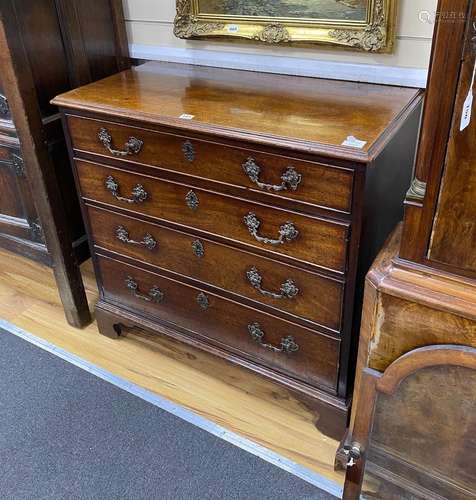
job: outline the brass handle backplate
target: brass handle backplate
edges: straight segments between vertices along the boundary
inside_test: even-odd
[[[141,241],[137,241],[130,238],[128,230],[123,226],[118,226],[116,229],[116,238],[123,243],[132,245],[143,246],[151,251],[155,249],[158,244],[152,235],[148,233],[144,235]]]
[[[291,299],[295,297],[299,294],[299,288],[295,284],[295,283],[291,278],[283,282],[280,287],[280,292],[278,293],[271,292],[266,290],[261,287],[263,279],[256,267],[252,267],[247,271],[246,275],[248,280],[251,285],[263,295],[275,299]]]
[[[248,330],[250,335],[252,339],[262,347],[273,352],[280,353],[285,353],[289,354],[294,353],[298,351],[300,347],[295,341],[294,336],[287,336],[282,338],[279,346],[275,346],[271,344],[264,342],[265,332],[261,328],[259,323],[256,322],[248,325]]]
[[[108,176],[105,181],[105,186],[117,200],[132,204],[133,203],[141,203],[147,200],[149,195],[142,185],[138,184],[133,188],[132,192],[132,196],[129,198],[121,196],[119,192],[120,188],[118,183],[112,176]]]
[[[244,171],[251,181],[257,185],[261,189],[278,192],[290,189],[294,191],[297,189],[302,180],[302,175],[297,172],[294,167],[288,167],[281,177],[281,184],[277,185],[263,183],[259,179],[261,172],[261,167],[256,163],[255,159],[250,157],[242,166]]]
[[[259,242],[271,245],[278,245],[283,244],[286,242],[290,242],[298,237],[299,232],[292,222],[287,222],[280,227],[279,236],[278,240],[260,236],[258,232],[261,222],[253,212],[249,212],[244,218],[243,220],[251,235]]]
[[[190,190],[187,194],[185,198],[186,203],[189,208],[194,211],[195,211],[199,208],[200,202],[197,194],[192,190]]]
[[[197,239],[192,242],[192,250],[194,254],[196,257],[200,258],[204,257],[205,253],[204,245],[201,241]]]
[[[147,294],[140,292],[139,286],[137,282],[130,276],[126,278],[125,282],[127,289],[137,298],[149,302],[159,303],[163,302],[164,298],[164,293],[156,286],[152,287]]]
[[[111,154],[115,156],[122,157],[130,155],[135,155],[139,154],[143,146],[143,141],[134,137],[130,137],[125,144],[123,150],[118,150],[113,148],[113,140],[111,135],[106,128],[101,128],[98,134],[98,139]]]
[[[193,162],[195,159],[195,149],[192,143],[188,140],[182,144],[182,151],[186,160],[189,162]]]

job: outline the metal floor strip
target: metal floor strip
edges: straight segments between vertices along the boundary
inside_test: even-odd
[[[51,353],[68,362],[122,389],[176,416],[274,465],[331,494],[338,498],[342,498],[343,490],[340,485],[324,477],[305,467],[235,433],[231,432],[195,413],[156,394],[111,373],[30,333],[16,326],[5,320],[0,319],[0,328],[23,339],[40,348]]]

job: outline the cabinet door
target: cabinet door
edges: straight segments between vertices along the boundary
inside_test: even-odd
[[[0,137],[0,240],[10,248],[20,246],[23,240],[43,246],[43,238],[30,189],[27,181],[25,168],[18,145],[8,137]]]
[[[476,276],[476,151],[474,139],[476,135],[476,106],[470,96],[475,93],[476,53],[476,23],[470,23],[469,31],[460,76],[453,117],[451,133],[448,144],[436,215],[434,220],[428,254],[428,258],[432,261],[448,266],[469,276]],[[473,8],[473,20],[476,15],[476,3]]]
[[[476,349],[462,346],[443,345],[426,347],[412,351],[398,359],[383,374],[366,368],[356,397],[357,404],[351,442],[347,449],[349,460],[343,499],[419,500],[424,499],[468,500],[476,498],[476,477],[473,470],[476,459]]]

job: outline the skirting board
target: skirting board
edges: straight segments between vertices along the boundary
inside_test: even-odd
[[[279,56],[256,54],[249,54],[224,51],[218,51],[135,44],[130,44],[130,53],[133,58],[144,60],[150,60],[243,70],[321,78],[393,85],[421,88],[426,88],[428,69],[409,68],[379,65],[356,64]]]

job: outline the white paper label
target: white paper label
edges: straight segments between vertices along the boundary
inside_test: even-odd
[[[461,122],[460,127],[460,131],[462,131],[466,129],[469,125],[471,121],[472,107],[474,98],[472,92],[470,92],[467,97],[464,103],[463,108]]]
[[[460,132],[461,131],[465,130],[469,125],[471,121],[472,109],[474,98],[473,88],[474,86],[476,74],[476,60],[474,66],[472,78],[468,94],[464,102],[462,113],[460,128]]]
[[[354,147],[361,149],[367,144],[367,141],[364,141],[360,140],[353,136],[348,136],[346,140],[342,143],[343,146],[347,146]]]
[[[178,118],[186,120],[191,120],[193,119],[195,115],[185,114],[183,114]]]
[[[239,27],[238,25],[234,24],[230,25],[228,25],[227,29],[229,33],[238,33],[240,28]]]

